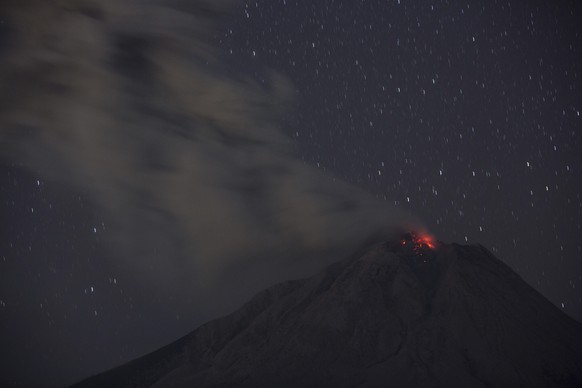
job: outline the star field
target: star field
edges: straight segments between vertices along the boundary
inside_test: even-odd
[[[391,201],[419,216],[439,239],[452,242],[484,244],[549,299],[579,320],[582,315],[581,266],[582,245],[581,116],[582,36],[579,24],[581,8],[573,2],[556,3],[511,1],[480,2],[340,1],[312,1],[246,2],[222,36],[216,38],[234,62],[261,81],[264,69],[279,70],[291,78],[299,95],[295,108],[286,118],[285,127],[306,163],[367,189],[380,198]]]

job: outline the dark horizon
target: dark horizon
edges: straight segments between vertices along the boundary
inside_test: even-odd
[[[130,386],[183,387],[327,386],[340,387],[393,385],[411,387],[442,386],[579,386],[582,381],[582,325],[566,315],[480,244],[464,245],[439,243],[426,235],[407,233],[396,239],[369,242],[352,254],[308,278],[281,283],[262,291],[234,312],[205,324],[183,337],[147,355],[74,384],[71,388],[121,388]]]

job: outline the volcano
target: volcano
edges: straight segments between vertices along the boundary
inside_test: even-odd
[[[582,325],[570,318],[531,287],[507,266],[481,245],[462,245],[434,242],[410,234],[397,241],[373,243],[308,279],[289,281],[274,286],[260,293],[236,312],[203,325],[179,340],[146,356],[78,383],[74,387],[430,387],[550,386],[569,387],[582,386]]]

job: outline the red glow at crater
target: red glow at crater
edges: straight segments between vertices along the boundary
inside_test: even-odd
[[[420,252],[423,248],[428,248],[432,250],[436,248],[436,245],[434,237],[428,234],[424,233],[420,234],[412,233],[407,233],[400,242],[402,246],[410,245],[415,252]]]
[[[417,238],[416,243],[421,245],[425,245],[430,248],[433,249],[434,249],[435,246],[433,237],[429,235],[424,235]]]

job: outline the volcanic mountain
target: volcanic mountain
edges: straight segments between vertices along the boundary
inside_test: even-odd
[[[260,293],[236,312],[206,324],[168,346],[120,367],[82,381],[73,387],[401,387],[582,386],[582,325],[567,316],[526,283],[515,273],[481,245],[444,244],[410,234],[397,241],[374,243],[308,279],[290,281],[276,285]]]

